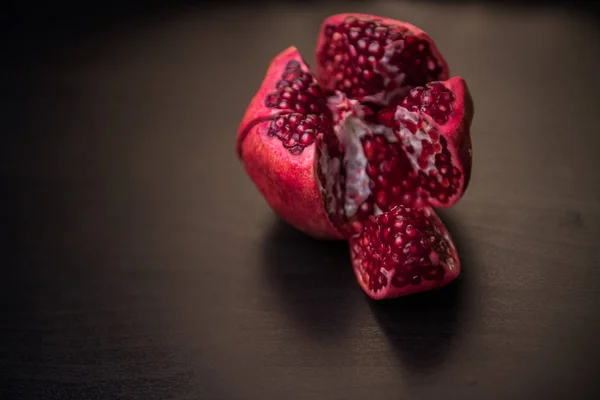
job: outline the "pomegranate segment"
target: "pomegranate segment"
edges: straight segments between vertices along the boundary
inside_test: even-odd
[[[465,82],[461,77],[454,77],[446,81],[429,83],[426,87],[414,88],[402,101],[400,106],[396,108],[394,134],[402,144],[413,167],[418,173],[420,195],[427,197],[428,203],[435,207],[447,207],[456,203],[463,195],[468,185],[472,163],[472,153],[470,135],[470,126],[473,113],[472,100]]]
[[[450,283],[460,274],[460,263],[455,246],[448,232],[437,215],[430,207],[414,208],[399,206],[378,216],[371,216],[366,223],[362,232],[349,240],[353,267],[358,282],[367,295],[376,300],[397,297],[434,289]]]
[[[342,239],[342,235],[333,223],[343,224],[337,214],[335,195],[340,196],[338,179],[340,162],[335,160],[335,139],[331,133],[331,119],[329,110],[324,107],[326,101],[308,68],[297,50],[291,46],[275,57],[268,69],[264,81],[249,106],[238,130],[237,143],[238,152],[247,173],[272,209],[286,221],[300,230],[318,239]],[[323,140],[326,133],[328,137],[327,145]]]
[[[369,101],[386,106],[392,98],[398,95],[405,95],[410,88],[424,85],[429,82],[447,79],[449,72],[447,64],[430,37],[420,29],[407,23],[366,14],[339,14],[327,18],[322,24],[317,47],[317,77],[322,86],[328,91],[339,90],[351,97],[363,101]]]

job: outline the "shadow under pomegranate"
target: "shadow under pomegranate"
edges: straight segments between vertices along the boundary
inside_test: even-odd
[[[265,238],[262,251],[265,287],[273,294],[278,307],[282,307],[285,314],[291,318],[294,325],[303,331],[312,339],[332,341],[342,336],[352,323],[352,316],[355,311],[364,301],[359,287],[355,280],[351,265],[348,243],[344,241],[316,240],[296,229],[276,216],[273,225]]]
[[[368,301],[371,311],[388,339],[391,348],[397,356],[399,363],[405,367],[408,372],[415,373],[427,373],[434,369],[441,367],[447,355],[456,343],[456,340],[463,330],[467,314],[465,307],[468,303],[467,298],[470,294],[471,281],[469,271],[470,266],[465,264],[463,254],[468,251],[457,227],[446,212],[438,210],[440,217],[446,225],[456,244],[462,264],[462,273],[456,281],[446,286],[436,290],[397,298],[375,301]]]

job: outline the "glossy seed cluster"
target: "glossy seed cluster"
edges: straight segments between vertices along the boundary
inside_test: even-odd
[[[400,105],[412,111],[418,111],[426,113],[434,119],[438,124],[443,125],[447,123],[448,119],[452,112],[452,106],[456,96],[439,82],[433,82],[426,85],[427,86],[413,88],[408,95],[402,101]]]
[[[282,143],[285,148],[289,150],[291,154],[298,155],[309,145],[313,143],[318,135],[327,132],[331,129],[331,123],[329,118],[322,114],[318,115],[310,114],[291,113],[281,115],[272,120],[267,134],[272,137],[277,137]]]
[[[287,63],[280,80],[276,84],[275,90],[265,97],[265,105],[270,108],[275,108],[292,111],[300,113],[306,113],[321,114],[327,110],[326,100],[322,90],[311,73],[303,71],[299,62],[295,60],[292,60]]]
[[[425,209],[408,208],[403,206],[398,206],[386,213],[369,219],[365,224],[363,232],[350,242],[354,260],[360,260],[359,270],[363,282],[367,283],[369,289],[375,292],[389,285],[399,288],[409,285],[418,285],[425,280],[431,280],[440,281],[444,279],[445,271],[444,265],[453,257],[452,247],[440,230],[427,214]]]

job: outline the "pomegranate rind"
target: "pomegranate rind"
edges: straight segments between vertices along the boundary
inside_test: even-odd
[[[319,55],[326,44],[327,40],[325,31],[329,25],[337,26],[343,23],[347,18],[352,17],[361,20],[378,20],[387,25],[395,27],[402,31],[406,30],[416,37],[429,43],[431,53],[442,70],[436,80],[444,81],[448,79],[450,75],[449,65],[439,50],[431,37],[423,30],[409,23],[389,18],[380,17],[375,15],[359,13],[343,13],[327,17],[321,24],[316,47],[315,70],[315,75],[323,88],[330,90],[334,88],[336,83],[335,77],[328,75],[323,64],[319,61]],[[368,98],[376,93],[372,93],[364,98]],[[361,101],[365,99],[360,98]]]
[[[280,140],[267,136],[271,120],[279,115],[291,113],[289,111],[266,107],[265,97],[272,91],[289,61],[294,60],[298,61],[304,70],[309,71],[296,47],[289,47],[274,58],[267,70],[263,83],[251,101],[239,127],[236,140],[237,153],[241,160],[246,172],[273,211],[292,226],[317,239],[343,239],[344,237],[331,222],[324,206],[324,192],[318,178],[318,161],[316,155],[316,147],[321,145],[322,137],[318,136],[314,142],[297,155],[290,154],[289,150],[284,148]]]
[[[441,134],[445,136],[452,145],[451,152],[457,163],[456,165],[463,173],[462,185],[454,196],[450,197],[446,203],[442,203],[432,198],[430,202],[433,207],[440,208],[449,207],[455,204],[461,199],[468,187],[470,181],[472,165],[472,144],[470,130],[474,114],[474,106],[471,94],[466,82],[462,77],[456,76],[442,83],[455,94],[456,99],[454,105],[453,112],[447,124],[438,127]]]
[[[392,284],[393,276],[398,271],[391,269],[387,280],[387,284],[378,290],[373,290],[369,287],[368,276],[363,273],[364,269],[362,265],[363,260],[360,255],[362,251],[361,239],[365,231],[358,235],[353,236],[349,241],[352,265],[356,279],[360,286],[367,296],[374,300],[381,300],[395,298],[438,289],[449,284],[458,278],[461,272],[461,266],[457,250],[449,232],[439,217],[430,206],[420,207],[420,212],[423,212],[442,234],[442,240],[446,241],[449,251],[444,260],[444,275],[442,280],[421,280],[419,284],[408,284],[401,287],[397,287]],[[372,224],[374,223],[371,219],[367,224]]]

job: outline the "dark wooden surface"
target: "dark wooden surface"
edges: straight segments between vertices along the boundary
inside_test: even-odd
[[[600,371],[600,179],[599,84],[600,29],[593,13],[571,7],[497,6],[482,3],[417,1],[404,3],[285,2],[136,11],[121,17],[109,13],[78,20],[57,13],[11,24],[2,71],[2,140],[0,326],[0,397],[4,399],[443,399],[499,399],[600,398],[595,381]],[[465,274],[445,290],[383,303],[368,301],[354,281],[346,244],[313,242],[276,219],[244,173],[234,154],[234,133],[246,105],[260,83],[271,56],[293,43],[310,59],[322,17],[349,9],[409,20],[429,32],[449,60],[453,73],[467,78],[477,109],[473,125],[474,171],[471,186],[459,205],[442,213],[459,247]]]

